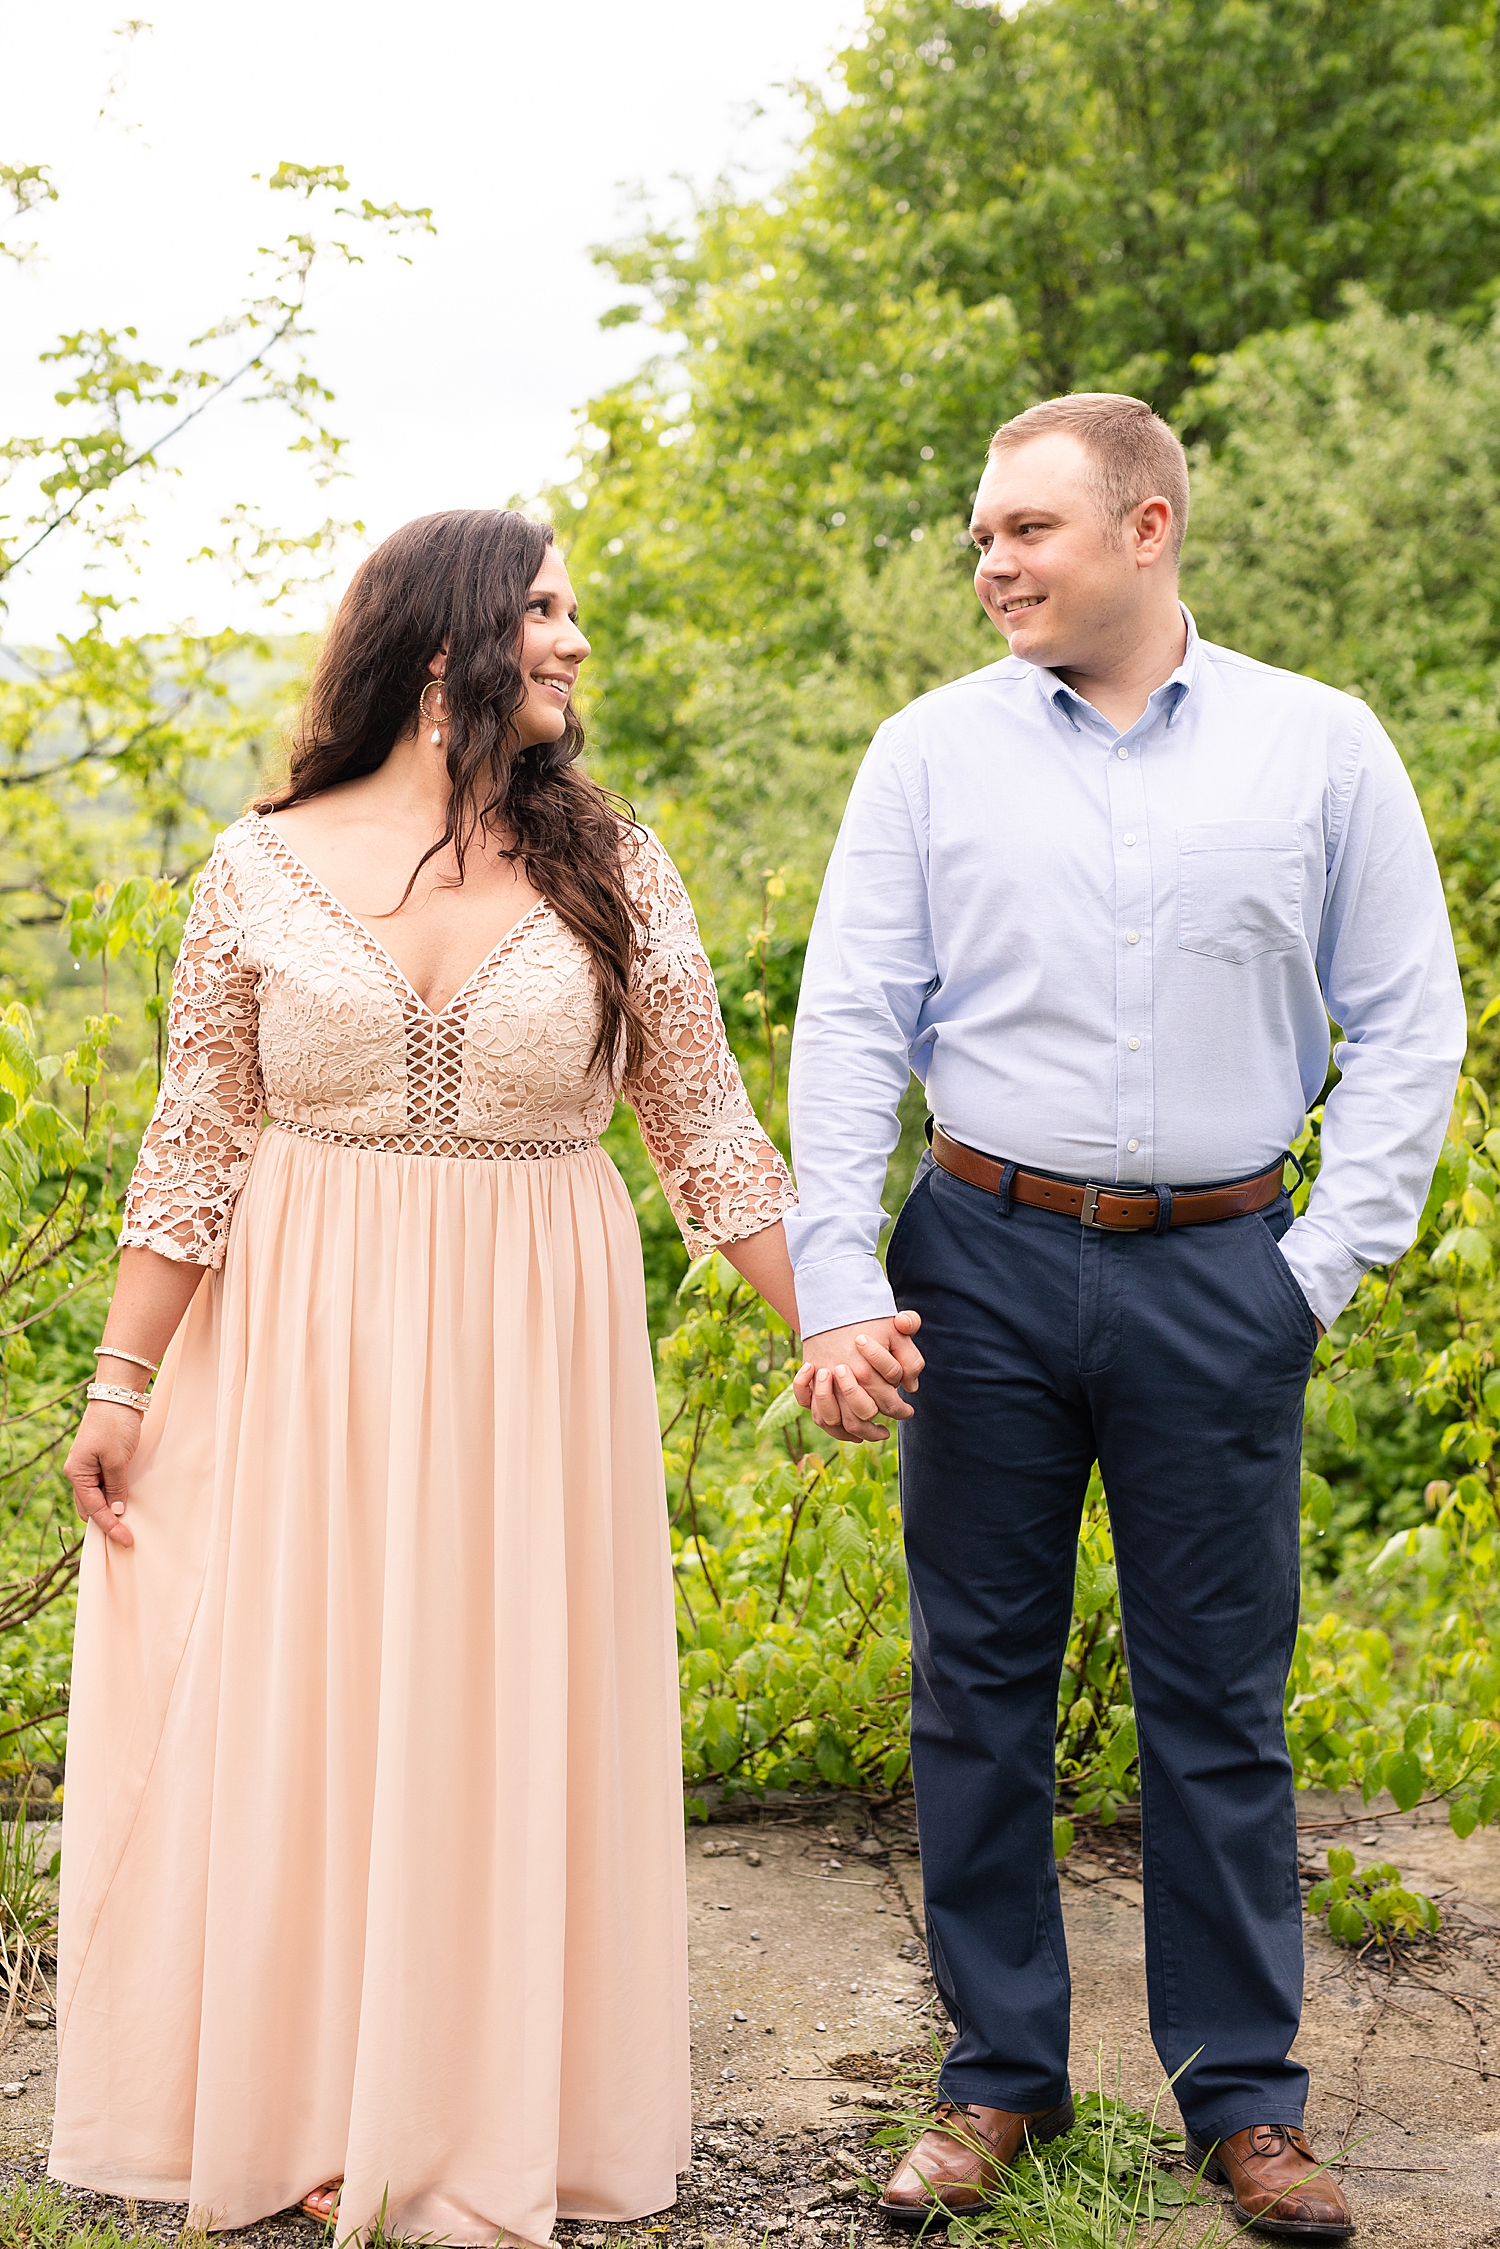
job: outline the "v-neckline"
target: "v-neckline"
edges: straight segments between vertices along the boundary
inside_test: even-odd
[[[337,897],[285,840],[266,815],[255,815],[257,832],[269,837],[276,849],[344,922],[352,926],[376,951],[414,1003],[434,1025],[441,1022],[486,969],[508,948],[514,938],[533,918],[551,906],[549,900],[540,896],[531,908],[513,922],[487,954],[478,963],[440,1010],[434,1010],[418,991],[395,958],[364,921]]]

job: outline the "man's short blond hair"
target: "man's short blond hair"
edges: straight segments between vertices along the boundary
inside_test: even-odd
[[[1001,426],[990,441],[990,458],[1059,431],[1078,437],[1090,456],[1102,514],[1117,528],[1144,499],[1157,496],[1167,498],[1173,510],[1172,547],[1174,561],[1180,553],[1189,515],[1189,479],[1186,455],[1178,438],[1144,401],[1124,394],[1080,393],[1055,397],[1031,407]]]

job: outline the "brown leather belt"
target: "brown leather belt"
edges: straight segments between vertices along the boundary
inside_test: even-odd
[[[1134,1231],[1155,1229],[1161,1207],[1156,1192],[1086,1184],[1016,1168],[1010,1180],[1009,1199],[1024,1205],[1047,1209],[1078,1220],[1084,1227]],[[1284,1165],[1280,1159],[1273,1167],[1251,1178],[1216,1187],[1173,1192],[1168,1224],[1172,1227],[1209,1223],[1264,1210],[1283,1191]],[[935,1126],[930,1143],[936,1162],[949,1173],[988,1192],[1000,1194],[1006,1165],[952,1139]]]

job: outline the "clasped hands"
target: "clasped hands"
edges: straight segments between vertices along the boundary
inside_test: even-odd
[[[881,1416],[896,1420],[910,1418],[914,1409],[901,1392],[915,1392],[925,1360],[912,1339],[922,1324],[916,1312],[899,1312],[891,1316],[825,1331],[804,1339],[804,1362],[792,1384],[799,1405],[819,1427],[843,1441],[883,1442],[889,1432]]]

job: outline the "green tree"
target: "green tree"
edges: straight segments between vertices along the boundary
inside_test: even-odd
[[[237,707],[246,685],[276,667],[265,633],[129,632],[120,597],[95,593],[80,566],[77,619],[63,619],[47,648],[7,648],[0,678],[0,932],[57,923],[70,890],[106,870],[183,874],[205,854],[222,811],[207,773],[214,764],[247,763],[262,714]],[[292,229],[258,253],[249,294],[168,365],[140,354],[136,328],[85,330],[61,337],[41,358],[59,372],[51,426],[0,439],[0,617],[16,575],[61,538],[73,543],[81,562],[132,562],[142,525],[141,502],[181,434],[204,415],[245,403],[283,416],[290,450],[305,461],[318,488],[341,477],[344,441],[327,421],[333,395],[308,363],[310,289],[321,271],[363,263],[363,242],[432,231],[429,211],[354,199],[342,167],[282,164],[264,181],[269,194],[295,206]],[[296,590],[326,575],[338,534],[361,527],[328,519],[297,533],[282,532],[242,501],[230,509],[203,560],[219,563],[273,612]],[[18,213],[38,214],[55,195],[44,165],[0,165],[0,189]],[[0,943],[0,973],[36,1001],[35,953]],[[12,243],[0,250],[22,262],[35,246]]]
[[[652,314],[670,348],[590,406],[575,479],[559,497],[605,653],[601,746],[649,783],[690,770],[698,746],[699,673],[717,658],[795,678],[808,662],[849,643],[834,585],[845,549],[879,560],[967,509],[988,430],[1037,396],[1071,388],[1133,388],[1167,410],[1249,335],[1337,315],[1345,287],[1357,282],[1389,309],[1483,323],[1500,265],[1500,164],[1494,0],[1110,0],[1031,0],[1013,12],[944,0],[875,0],[840,65],[847,98],[811,106],[808,140],[788,179],[759,200],[716,191],[686,230],[653,229],[601,255],[634,294],[610,318]]]
[[[1193,449],[1193,516],[1185,554],[1184,592],[1204,632],[1266,661],[1313,674],[1369,699],[1391,729],[1418,786],[1441,863],[1474,1018],[1500,986],[1500,334],[1493,325],[1457,327],[1428,315],[1395,316],[1361,295],[1343,319],[1255,339],[1220,361],[1190,407],[1215,438]],[[1476,1051],[1490,1071],[1500,1058],[1496,1032],[1480,1030]]]
[[[137,329],[93,329],[62,336],[41,360],[63,370],[58,427],[0,440],[0,481],[20,483],[21,509],[0,519],[0,608],[6,600],[4,582],[61,532],[83,530],[98,548],[129,548],[136,523],[133,495],[160,467],[162,454],[192,424],[230,398],[279,409],[292,422],[291,450],[305,456],[319,486],[336,478],[344,442],[324,419],[333,396],[306,361],[309,293],[315,270],[364,262],[357,228],[395,238],[433,230],[430,209],[337,200],[351,193],[343,168],[281,163],[265,182],[269,192],[299,199],[308,215],[276,244],[260,249],[249,297],[186,347],[194,356],[171,369],[136,354]],[[329,521],[302,535],[288,536],[241,503],[224,519],[218,556],[273,603],[299,582],[298,560],[317,555],[345,525]],[[0,165],[0,189],[20,214],[56,198],[45,165]],[[36,247],[0,244],[0,254],[25,263]],[[337,231],[320,235],[311,222],[325,213]]]
[[[1100,387],[1144,390],[1165,406],[1188,386],[1202,356],[1222,354],[1251,334],[1334,313],[1343,284],[1362,280],[1396,310],[1487,307],[1500,254],[1500,176],[1494,6],[1482,0],[1124,0],[1035,0],[1013,12],[940,0],[881,0],[843,64],[849,99],[816,118],[811,168],[827,198],[880,224],[882,269],[976,305],[1002,293],[1012,304],[1039,391]]]

